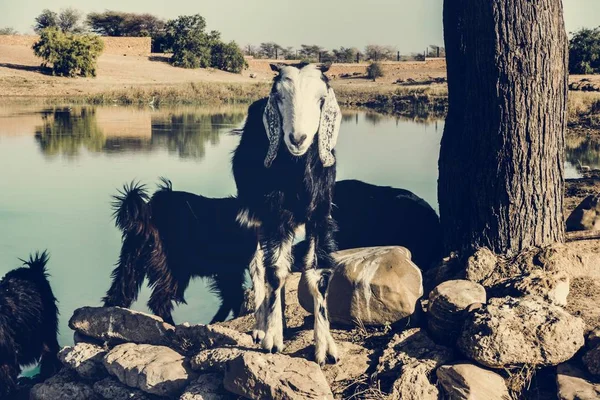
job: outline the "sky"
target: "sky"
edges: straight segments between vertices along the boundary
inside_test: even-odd
[[[0,27],[10,26],[22,33],[33,33],[31,27],[36,16],[45,8],[57,11],[62,8],[73,7],[85,12],[111,10],[134,12],[147,12],[166,19],[174,18],[180,15],[201,14],[207,21],[208,29],[221,31],[223,40],[233,40],[242,45],[273,41],[285,47],[290,46],[297,48],[302,44],[316,44],[326,48],[351,47],[363,48],[368,44],[393,45],[404,53],[421,52],[429,45],[443,45],[442,24],[442,0],[279,0],[104,0],[100,1],[86,0],[0,0]],[[564,0],[566,31],[571,32],[583,27],[600,27],[600,0]]]

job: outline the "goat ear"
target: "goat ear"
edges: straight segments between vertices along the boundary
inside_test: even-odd
[[[333,154],[333,150],[336,144],[340,126],[341,124],[341,111],[336,99],[333,89],[329,88],[321,111],[321,116],[318,134],[319,155],[322,162],[325,167],[331,167],[335,162],[335,157]]]
[[[323,73],[325,73],[330,70],[331,64],[331,63],[326,63],[322,64],[320,64],[316,67]]]
[[[282,136],[281,119],[279,111],[278,112],[276,101],[273,95],[271,95],[268,100],[263,113],[263,122],[269,141],[269,146],[266,157],[264,161],[264,164],[266,168],[270,167],[277,154]]]
[[[276,63],[272,63],[271,62],[270,67],[273,72],[280,72],[282,67],[282,64]]]

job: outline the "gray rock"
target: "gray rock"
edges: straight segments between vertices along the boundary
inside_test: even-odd
[[[480,283],[484,282],[494,271],[498,262],[498,257],[490,250],[484,247],[479,249],[470,257],[467,260],[465,268],[465,279],[475,282]]]
[[[566,225],[567,231],[596,230],[600,230],[600,195],[596,194],[594,195],[590,195],[583,200],[573,211],[565,221]]]
[[[105,400],[157,400],[158,397],[145,393],[139,390],[130,388],[122,384],[114,378],[106,378],[93,384],[93,390]]]
[[[244,353],[244,350],[237,348],[217,348],[213,349],[208,349],[202,350],[197,354],[191,358],[190,364],[192,369],[199,372],[206,372],[217,371],[224,372],[228,362],[233,360]]]
[[[196,325],[182,324],[175,327],[175,336],[173,342],[176,349],[185,354],[194,354],[203,349],[217,347],[230,346],[234,346],[246,348],[253,348],[254,346],[251,336],[232,329],[217,325]]]
[[[389,246],[346,250],[336,253],[335,257],[339,264],[332,276],[329,289],[329,298],[337,300],[328,302],[328,308],[331,321],[342,324],[353,325],[358,321],[365,325],[380,326],[396,322],[413,314],[417,306],[419,298],[423,295],[423,285],[421,271],[411,260],[410,252],[405,248],[397,246]],[[305,281],[301,280],[298,291],[300,304],[310,313],[313,308],[313,301]]]
[[[187,360],[178,353],[168,347],[143,344],[126,343],[115,347],[104,357],[104,365],[110,374],[118,378],[120,382],[130,387],[140,389],[148,393],[163,396],[174,396],[179,394],[196,376],[191,369]]]
[[[596,400],[600,398],[600,384],[595,384],[588,381],[582,371],[571,365],[566,363],[564,364],[560,364],[557,368],[557,387],[558,391],[557,396],[559,400]]]
[[[90,385],[78,381],[76,376],[72,371],[64,370],[58,374],[48,379],[44,382],[36,385],[31,389],[30,396],[30,400],[54,400],[58,399],[65,400],[101,400],[101,398],[95,393]]]
[[[182,400],[232,400],[236,398],[236,396],[226,392],[223,386],[223,378],[222,374],[206,374],[198,376],[198,379],[189,385],[179,399]]]
[[[453,344],[460,334],[466,315],[466,309],[473,304],[486,303],[486,292],[484,287],[477,283],[467,280],[452,280],[443,283],[437,286],[430,292],[429,297],[427,318],[429,331],[433,338],[444,343]]]
[[[600,377],[600,344],[599,344],[585,353],[582,359],[583,362],[588,371],[593,375]]]
[[[547,303],[537,297],[513,298],[512,297],[490,299],[488,304],[470,314],[465,322],[464,329],[458,341],[458,347],[467,357],[485,366],[493,368],[501,368],[524,365],[543,366],[556,365],[570,359],[584,343],[584,324],[582,320],[569,314],[561,308]]]
[[[455,400],[476,400],[480,399],[493,400],[511,400],[510,396],[504,380],[501,376],[493,372],[468,363],[463,363],[452,365],[445,365],[438,368],[436,374],[439,382],[450,399]]]
[[[556,305],[566,306],[570,288],[570,278],[566,271],[551,271],[535,270],[527,275],[518,276],[506,279],[495,284],[490,290],[492,297],[504,297],[509,296],[513,297],[536,296]]]
[[[103,358],[107,352],[102,347],[86,343],[79,343],[72,347],[68,346],[63,348],[58,354],[59,360],[67,367],[75,371],[80,377],[87,379],[100,379],[106,377],[108,374],[103,364]]]
[[[333,395],[321,370],[317,364],[301,358],[290,357],[282,354],[264,354],[256,352],[247,352],[229,363],[225,374],[224,383],[226,390],[250,399],[294,400],[317,399],[333,399]]]
[[[76,310],[68,323],[70,328],[83,334],[112,344],[127,342],[143,344],[166,345],[171,342],[175,328],[158,317],[143,313],[119,307],[84,307]]]

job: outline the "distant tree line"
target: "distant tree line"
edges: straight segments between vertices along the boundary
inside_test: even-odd
[[[572,74],[596,74],[600,73],[600,27],[593,29],[582,29],[572,34],[569,46],[569,72]]]

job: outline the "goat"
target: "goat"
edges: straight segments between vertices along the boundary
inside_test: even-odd
[[[341,121],[341,112],[333,91],[324,74],[328,68],[307,64],[283,66],[274,64],[270,67],[277,72],[269,97],[255,102],[249,107],[247,119],[242,129],[240,142],[233,155],[232,166],[240,207],[240,211],[237,218],[240,224],[256,232],[258,244],[250,266],[250,270],[255,292],[255,310],[256,324],[253,336],[255,341],[261,341],[263,349],[274,353],[283,350],[282,288],[292,265],[292,244],[296,228],[304,224],[308,244],[304,273],[315,302],[315,359],[321,366],[328,360],[335,363],[338,359],[337,349],[330,332],[326,303],[329,280],[335,262],[331,254],[337,249],[334,238],[336,225],[331,215],[332,200],[336,174],[334,149]],[[286,146],[279,146],[282,140]]]
[[[172,317],[173,303],[185,303],[184,293],[192,277],[212,278],[211,290],[221,297],[221,306],[211,322],[224,321],[232,310],[237,317],[244,299],[244,288],[245,272],[256,247],[256,240],[253,233],[240,229],[235,220],[238,210],[236,198],[209,198],[185,192],[173,191],[170,181],[164,179],[158,191],[150,199],[143,185],[136,184],[126,185],[115,198],[114,213],[116,225],[122,232],[123,242],[118,263],[112,273],[112,284],[103,300],[105,306],[129,307],[136,299],[146,275],[153,290],[148,305],[154,314],[160,316],[166,323],[175,324]]]
[[[48,257],[47,252],[30,256],[28,261],[22,260],[24,265],[7,273],[0,282],[0,398],[7,396],[17,388],[17,379],[21,371],[21,367],[40,362],[40,375],[42,379],[48,378],[60,369],[60,363],[57,358],[59,347],[57,339],[58,327],[58,314],[57,301],[53,294],[48,278],[46,267]]]

